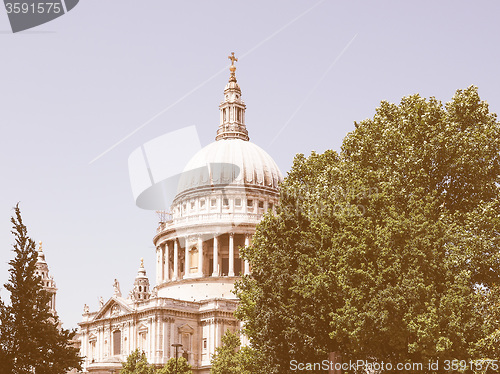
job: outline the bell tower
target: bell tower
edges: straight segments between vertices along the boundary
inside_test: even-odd
[[[36,265],[36,269],[35,274],[40,277],[40,280],[42,284],[42,288],[50,294],[49,307],[52,314],[56,316],[56,293],[57,291],[56,284],[52,276],[49,276],[49,270],[48,265],[45,259],[45,255],[43,251],[42,245],[42,241],[40,241],[38,251],[38,259]]]
[[[150,298],[151,294],[149,290],[150,285],[149,280],[146,274],[146,271],[144,265],[143,258],[141,258],[141,262],[139,270],[134,283],[134,287],[131,293],[132,299],[138,301],[148,300]]]

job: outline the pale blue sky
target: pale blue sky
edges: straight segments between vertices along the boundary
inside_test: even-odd
[[[158,136],[186,126],[196,125],[203,146],[214,140],[219,118],[218,108],[229,73],[224,71],[95,162],[89,162],[228,64],[227,55],[233,50],[239,57],[237,75],[247,107],[247,126],[251,140],[269,152],[286,175],[295,153],[338,149],[345,134],[353,129],[353,123],[372,116],[381,99],[396,102],[403,96],[415,93],[448,101],[457,89],[477,84],[481,97],[489,102],[491,111],[500,112],[500,1],[323,1],[308,12],[318,1],[249,1],[82,0],[69,14],[25,33],[11,34],[6,12],[0,11],[0,44],[2,52],[0,75],[0,171],[2,187],[0,198],[0,284],[6,281],[13,237],[10,233],[11,208],[19,201],[29,232],[36,241],[43,240],[47,260],[58,287],[58,310],[66,327],[76,327],[86,302],[95,311],[99,296],[111,297],[114,277],[120,281],[123,294],[127,294],[143,256],[151,283],[155,282],[153,237],[157,221],[156,214],[136,208],[129,183],[127,160],[133,149]],[[332,67],[334,61],[356,35],[355,39]],[[8,296],[5,290],[0,291],[3,298]]]

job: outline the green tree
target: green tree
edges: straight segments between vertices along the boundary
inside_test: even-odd
[[[215,353],[211,361],[211,374],[249,374],[262,372],[257,365],[257,361],[255,357],[257,353],[251,348],[247,346],[241,347],[241,342],[238,333],[231,333],[228,329],[222,339],[222,345],[216,349]]]
[[[120,374],[154,374],[155,372],[154,368],[148,364],[147,358],[145,353],[139,349],[134,350],[127,358],[126,362],[122,364],[123,368],[120,370]]]
[[[451,101],[445,105],[433,98],[427,100],[417,95],[403,98],[399,105],[382,102],[373,118],[355,124],[355,130],[344,139],[341,154],[329,150],[321,155],[313,153],[308,159],[299,154],[281,188],[281,199],[276,215],[267,214],[258,228],[252,246],[243,250],[244,257],[252,262],[252,277],[245,277],[235,288],[241,304],[236,315],[246,322],[245,332],[267,373],[282,373],[290,370],[290,362],[320,362],[331,352],[341,352],[344,360],[426,363],[430,360],[441,360],[440,372],[444,372],[443,361],[449,359],[468,360],[492,357],[493,342],[498,340],[498,326],[494,313],[498,313],[500,273],[499,237],[500,229],[500,125],[474,87],[458,91]]]
[[[13,358],[12,341],[11,336],[12,336],[10,323],[5,323],[2,321],[7,321],[10,317],[9,310],[0,298],[0,363],[3,363],[0,366],[0,374],[7,374],[13,372],[13,365],[14,361]]]
[[[6,306],[2,301],[0,305],[0,349],[3,360],[0,371],[5,369],[7,373],[22,374],[35,372],[39,374],[63,374],[73,368],[81,369],[81,360],[78,349],[71,346],[71,340],[76,332],[60,328],[58,317],[51,314],[48,304],[50,296],[42,287],[40,278],[35,275],[37,256],[34,241],[28,237],[27,229],[22,220],[18,204],[15,208],[15,214],[11,219],[15,241],[13,248],[16,257],[8,263],[11,267],[9,281],[4,286],[10,293],[10,305]]]
[[[170,358],[165,366],[157,371],[157,374],[175,374],[173,373],[182,374],[192,374],[191,366],[184,357],[178,357],[177,360],[177,370],[176,367],[176,359],[174,358]]]

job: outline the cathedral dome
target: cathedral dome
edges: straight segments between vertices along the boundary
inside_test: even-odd
[[[236,138],[228,138],[216,141],[206,146],[193,156],[187,165],[179,183],[177,196],[201,187],[224,187],[228,186],[259,187],[277,191],[279,182],[283,179],[282,175],[278,167],[270,155],[260,147],[248,141]]]
[[[220,122],[215,141],[202,149],[188,162],[180,178],[177,191],[177,195],[174,201],[181,199],[192,191],[202,192],[208,187],[212,190],[230,187],[255,187],[266,192],[278,194],[278,184],[284,179],[277,165],[268,153],[258,146],[250,142],[245,123],[245,114],[246,106],[242,99],[241,90],[236,80],[234,63],[237,59],[232,52],[230,71],[229,81],[224,90],[224,99],[219,106],[220,112]]]

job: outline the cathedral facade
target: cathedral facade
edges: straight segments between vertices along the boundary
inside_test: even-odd
[[[152,288],[142,261],[132,289],[127,298],[122,295],[119,284],[115,279],[114,294],[108,301],[101,300],[99,311],[92,312],[85,306],[80,329],[81,354],[84,359],[84,371],[94,373],[118,373],[127,356],[137,348],[145,352],[149,363],[160,367],[177,354],[184,356],[197,374],[209,373],[211,357],[221,342],[221,338],[227,330],[235,331],[241,328],[240,323],[234,316],[237,300],[232,292],[236,280],[251,272],[251,265],[240,257],[240,248],[249,245],[257,225],[267,211],[275,209],[279,196],[278,187],[282,174],[273,159],[261,148],[250,142],[245,123],[246,106],[241,97],[241,90],[236,79],[233,53],[229,81],[224,90],[224,98],[220,105],[220,124],[217,130],[215,141],[195,154],[180,177],[177,193],[172,203],[170,213],[163,216],[153,238],[156,251],[156,285]]]

